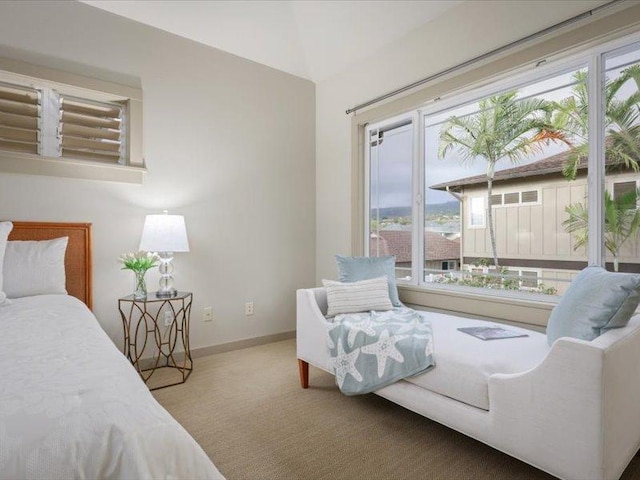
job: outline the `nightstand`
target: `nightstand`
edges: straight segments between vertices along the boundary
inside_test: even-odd
[[[119,310],[122,318],[124,331],[124,353],[134,366],[151,391],[157,389],[184,383],[192,372],[193,364],[189,344],[189,323],[192,301],[192,292],[179,292],[176,296],[168,298],[157,298],[154,292],[148,294],[145,299],[135,299],[133,295],[123,297],[118,300]],[[167,369],[162,372],[158,372],[152,382],[152,376],[160,369]],[[145,354],[152,358],[144,358]]]

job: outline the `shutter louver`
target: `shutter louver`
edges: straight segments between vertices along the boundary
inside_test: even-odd
[[[38,148],[40,108],[39,103],[39,92],[35,89],[8,84],[0,82],[0,150],[7,151],[37,154]]]
[[[518,191],[513,193],[508,193],[504,194],[504,203],[505,205],[510,204],[515,204],[519,203],[519,195]]]
[[[538,192],[539,191],[535,190],[534,191],[530,191],[522,192],[522,203],[536,203],[538,200]]]
[[[117,163],[122,159],[122,144],[123,134],[122,125],[123,107],[117,104],[101,103],[69,96],[61,95],[61,135],[62,157],[87,159]]]

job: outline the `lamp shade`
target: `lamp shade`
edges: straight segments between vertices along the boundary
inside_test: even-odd
[[[181,215],[158,214],[160,215],[146,215],[139,249],[144,251],[161,252],[189,252],[189,247],[184,217]]]

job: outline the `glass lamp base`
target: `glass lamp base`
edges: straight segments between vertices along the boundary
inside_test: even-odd
[[[157,291],[156,293],[156,297],[159,298],[169,298],[177,296],[177,292],[178,293],[176,289],[170,289],[172,290],[162,291]]]
[[[156,297],[161,298],[169,298],[177,296],[177,290],[173,286],[173,267],[172,263],[173,256],[173,252],[159,252],[160,261],[159,270],[161,275],[159,283],[159,288],[156,293]]]

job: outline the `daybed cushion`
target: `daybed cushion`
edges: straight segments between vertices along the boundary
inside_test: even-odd
[[[339,280],[342,282],[353,282],[371,279],[382,276],[386,276],[388,280],[389,297],[393,306],[398,307],[403,306],[399,299],[395,276],[395,256],[367,257],[354,257],[339,255],[335,256],[339,272]]]
[[[404,380],[423,388],[485,410],[489,410],[488,378],[497,372],[506,374],[524,372],[538,365],[546,356],[550,349],[546,341],[546,336],[542,333],[504,325],[429,312],[428,317],[432,324],[435,368],[428,372]],[[498,326],[528,334],[528,337],[484,341],[457,330],[459,328],[477,326]]]
[[[386,277],[382,276],[377,278],[349,283],[344,283],[322,279],[322,282],[326,289],[328,306],[327,316],[332,317],[339,314],[343,314],[376,311],[385,311],[393,309],[388,292],[388,282]]]
[[[570,337],[590,341],[598,337],[607,329],[625,327],[640,302],[640,275],[633,274],[609,272],[598,266],[591,266],[582,270],[572,282],[569,288],[551,314],[547,325],[547,337],[549,345],[561,337]]]

